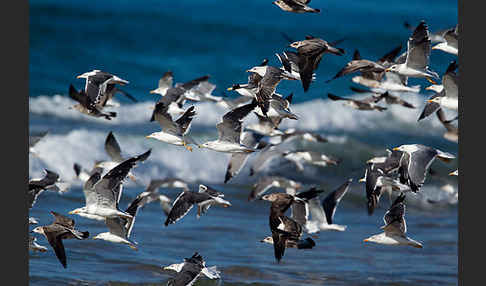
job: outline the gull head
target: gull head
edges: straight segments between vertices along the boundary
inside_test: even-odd
[[[247,70],[247,72],[251,72],[256,73],[261,76],[263,77],[265,74],[267,67],[268,66],[257,66],[253,67],[251,69]]]
[[[436,103],[440,104],[441,100],[441,97],[439,96],[428,100],[426,101],[429,103]]]
[[[85,207],[81,208],[78,208],[73,210],[67,213],[71,215],[76,214],[84,213],[85,211]]]
[[[277,200],[278,198],[277,193],[271,193],[273,194],[268,194],[261,197],[261,200],[264,200],[272,202]]]
[[[426,86],[425,90],[430,90],[435,92],[438,93],[442,92],[443,88],[443,85],[431,85],[427,87]]]
[[[399,68],[399,65],[397,64],[395,64],[385,69],[385,72],[398,72]]]
[[[259,241],[263,243],[273,244],[273,238],[270,236],[266,237],[263,239]]]
[[[35,228],[30,232],[32,232],[42,234],[44,234],[44,231],[42,226],[40,226]]]
[[[383,237],[384,233],[379,233],[381,234],[377,234],[363,240],[363,242],[368,242],[381,243],[383,241]]]
[[[407,145],[402,145],[394,148],[391,150],[396,151],[400,151],[410,153],[414,152],[414,151],[418,150],[417,146],[414,144],[405,144]]]
[[[292,43],[289,45],[289,46],[293,48],[297,49],[305,44],[302,43],[302,41],[297,41]]]

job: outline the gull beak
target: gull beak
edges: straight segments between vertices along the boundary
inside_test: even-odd
[[[431,86],[428,86],[424,89],[427,90],[432,90]]]
[[[153,90],[149,91],[150,94],[154,94],[155,92],[155,90]]]
[[[234,88],[230,87],[226,89],[228,90],[226,91],[229,91],[234,90],[232,89]]]
[[[138,248],[136,246],[130,245],[129,246],[130,248],[136,251],[138,251]]]
[[[148,136],[145,136],[145,138],[150,139],[151,138],[149,134]]]
[[[399,151],[399,147],[396,147],[391,150],[395,151]]]
[[[392,71],[391,70],[390,68],[387,68],[383,71],[388,72]]]
[[[83,78],[82,75],[75,76],[77,77],[75,78],[79,79]]]
[[[432,103],[435,102],[431,99],[427,100],[428,103]]]
[[[358,182],[366,182],[366,179],[365,178],[361,178],[361,180],[360,178]]]
[[[71,215],[74,214],[74,211],[70,211],[70,212],[67,213]]]
[[[363,242],[369,242],[369,239],[364,239]]]
[[[430,78],[427,77],[426,79],[431,83],[433,84],[437,84],[437,82],[436,82]]]

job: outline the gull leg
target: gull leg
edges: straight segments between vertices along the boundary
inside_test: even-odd
[[[437,82],[436,82],[430,78],[428,77],[425,78],[429,81],[429,82],[433,84],[437,84]]]
[[[186,141],[183,141],[183,146],[188,150],[192,152],[192,147],[188,145],[187,145]]]

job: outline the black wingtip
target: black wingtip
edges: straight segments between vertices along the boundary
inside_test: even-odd
[[[75,172],[77,178],[78,176],[79,178],[79,175],[81,171],[82,167],[78,163],[74,163],[73,168]]]

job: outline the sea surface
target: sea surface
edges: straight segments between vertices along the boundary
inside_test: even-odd
[[[103,146],[108,132],[113,131],[126,158],[153,149],[149,159],[134,169],[138,182],[126,181],[120,206],[123,210],[152,179],[178,177],[189,182],[193,191],[202,183],[222,191],[232,204],[230,208],[213,207],[198,220],[195,208],[175,224],[164,227],[165,216],[158,204],[149,204],[138,212],[131,238],[137,242],[140,250],[134,251],[125,245],[93,240],[65,240],[68,268],[63,268],[44,237],[38,236],[37,243],[49,247],[46,253],[29,253],[30,285],[165,285],[174,273],[162,270],[162,266],[180,262],[198,251],[209,266],[217,265],[223,279],[215,281],[201,278],[196,285],[457,285],[458,257],[457,204],[449,203],[451,195],[441,189],[449,183],[457,192],[457,178],[446,175],[457,168],[458,158],[449,164],[436,160],[420,194],[407,196],[407,234],[424,245],[423,249],[365,244],[362,239],[381,232],[382,218],[390,203],[386,194],[381,198],[380,206],[371,217],[367,215],[364,183],[357,182],[364,175],[365,161],[374,156],[386,156],[386,150],[403,144],[420,143],[458,155],[458,145],[443,138],[444,128],[435,116],[416,122],[425,101],[432,94],[424,89],[430,83],[421,79],[410,79],[410,85],[421,84],[421,94],[404,93],[399,96],[415,105],[415,110],[392,105],[384,112],[358,111],[327,99],[327,92],[342,96],[361,97],[349,90],[351,75],[326,83],[351,58],[355,49],[359,49],[361,57],[376,60],[399,44],[405,49],[410,32],[402,25],[405,20],[415,27],[423,18],[432,32],[451,27],[457,23],[457,1],[329,1],[313,0],[310,6],[321,9],[321,14],[293,14],[282,11],[269,1],[257,0],[205,1],[90,1],[30,0],[30,25],[29,122],[30,132],[49,130],[49,134],[36,146],[37,156],[29,155],[29,173],[32,178],[41,176],[44,167],[57,172],[72,185],[66,193],[43,192],[30,212],[43,226],[52,222],[51,210],[64,214],[84,205],[82,182],[74,178],[73,164],[78,163],[89,170],[95,161],[108,159]],[[268,57],[270,65],[279,66],[275,53],[290,49],[283,33],[298,41],[311,34],[329,41],[344,39],[338,46],[346,50],[345,56],[325,55],[316,71],[317,79],[305,94],[299,82],[282,82],[276,90],[283,95],[295,93],[291,108],[300,120],[284,120],[281,127],[314,131],[329,139],[329,143],[291,142],[287,147],[320,151],[341,160],[339,166],[321,167],[306,166],[303,172],[298,172],[294,165],[277,160],[264,167],[262,172],[249,177],[249,164],[227,184],[223,182],[229,155],[196,148],[192,152],[144,137],[161,129],[156,122],[149,122],[154,104],[159,98],[148,91],[156,88],[160,76],[169,69],[174,73],[174,82],[184,82],[207,74],[217,87],[212,95],[234,97],[236,93],[225,90],[234,83],[246,83],[248,75],[245,71]],[[267,174],[281,175],[303,183],[306,188],[314,185],[325,189],[323,197],[348,179],[354,179],[351,187],[336,211],[335,222],[347,226],[346,232],[320,232],[315,239],[317,246],[310,250],[287,249],[280,264],[275,261],[272,246],[259,241],[270,234],[268,225],[269,203],[264,201],[247,201],[252,184],[260,177]],[[123,88],[140,101],[134,104],[122,96],[114,98],[121,106],[113,109],[119,115],[111,121],[89,117],[67,108],[74,104],[67,94],[69,83],[80,89],[85,83],[75,76],[97,68],[112,73],[131,82]],[[227,109],[213,103],[195,103],[197,115],[193,121],[191,133],[200,142],[217,138],[216,126]],[[455,56],[434,50],[431,55],[430,68],[442,75]],[[90,231],[91,237],[106,230],[104,223],[73,216],[77,229]],[[161,193],[175,200],[180,189],[160,189]],[[256,122],[255,115],[245,119],[244,125]],[[445,203],[431,204],[427,200],[438,200]]]

